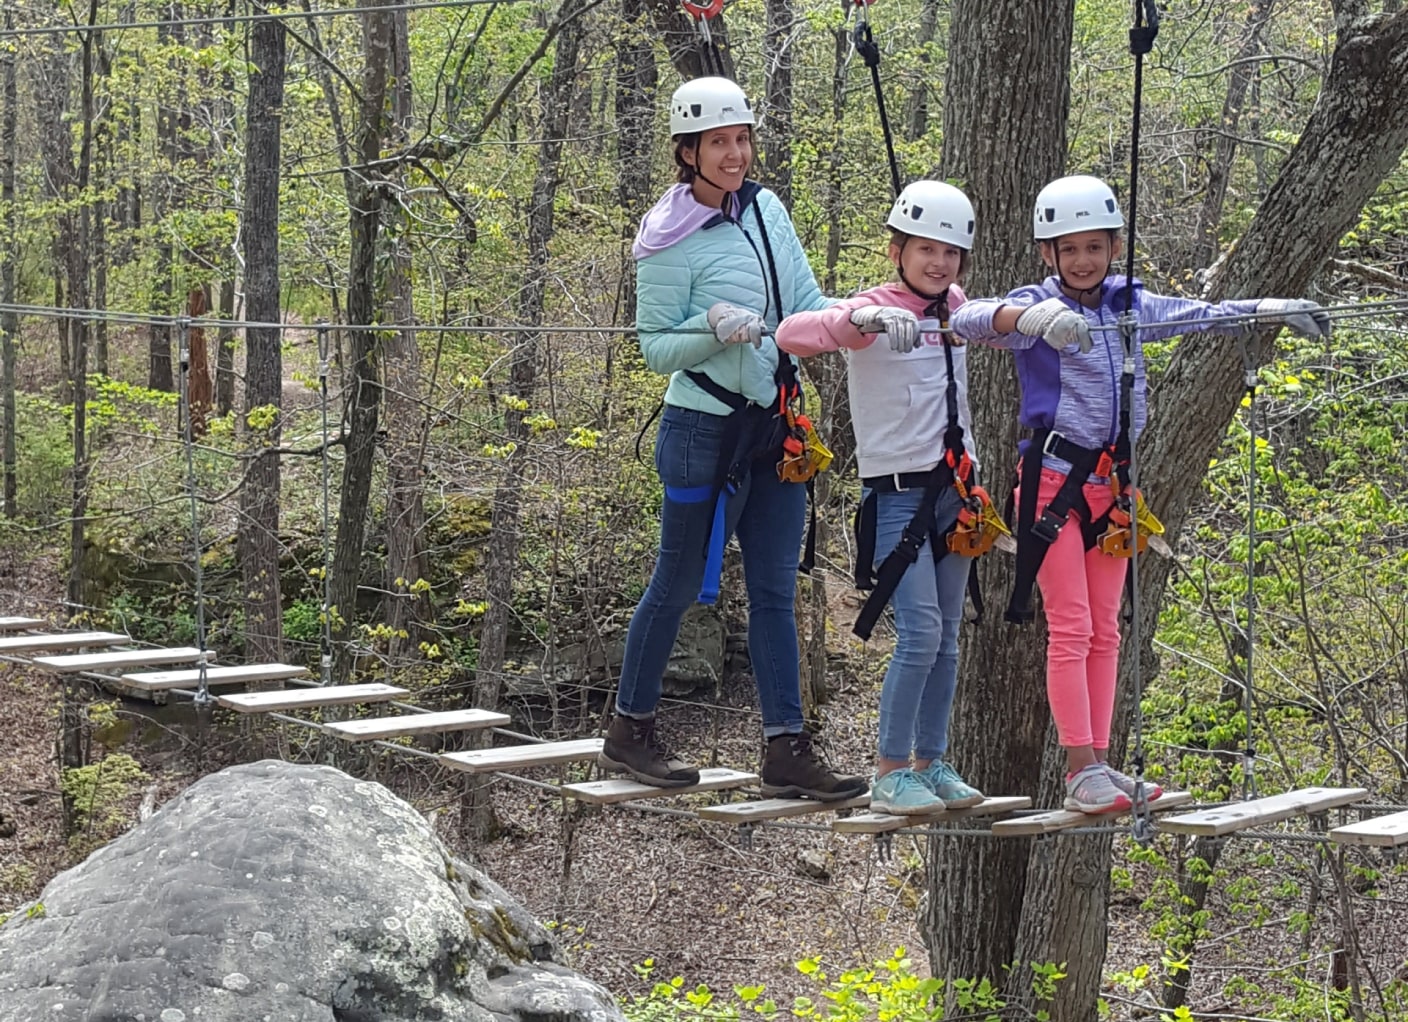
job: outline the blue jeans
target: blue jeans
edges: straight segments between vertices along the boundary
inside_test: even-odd
[[[653,713],[660,699],[662,679],[685,611],[699,598],[715,507],[714,485],[724,440],[725,418],[707,413],[665,406],[655,448],[656,468],[667,491],[662,510],[660,551],[650,582],[629,626],[616,703],[618,712],[639,717]],[[766,737],[801,731],[803,723],[794,599],[806,508],[805,486],[779,481],[772,465],[757,461],[740,491],[730,499],[725,515],[729,536],[736,532],[742,552],[749,605],[749,647]],[[671,495],[670,490],[695,492]]]
[[[905,572],[891,599],[897,630],[897,642],[882,687],[879,721],[878,751],[883,758],[897,760],[942,758],[946,751],[949,720],[956,689],[959,633],[971,559],[949,552],[935,565],[930,541],[926,541],[915,563]],[[914,517],[922,498],[922,489],[876,494],[876,566],[896,548],[905,525]],[[951,487],[944,490],[935,506],[934,527],[940,537],[958,517],[959,497]]]

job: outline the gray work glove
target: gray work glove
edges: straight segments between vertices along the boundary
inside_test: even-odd
[[[899,353],[908,353],[917,346],[919,339],[919,326],[917,317],[911,312],[902,308],[879,306],[865,306],[851,311],[850,322],[863,334],[886,333],[892,350]]]
[[[1070,309],[1060,298],[1049,298],[1032,306],[1022,313],[1016,323],[1017,331],[1028,336],[1040,336],[1050,347],[1062,353],[1073,344],[1078,346],[1081,353],[1089,353],[1093,347],[1089,325],[1083,315]]]
[[[730,344],[751,343],[756,349],[761,347],[765,323],[762,317],[751,311],[725,302],[719,302],[710,307],[707,313],[707,321],[719,342],[726,345]]]
[[[1256,308],[1258,315],[1267,315],[1276,317],[1271,322],[1283,324],[1294,333],[1305,338],[1328,338],[1331,333],[1331,322],[1329,314],[1316,302],[1303,299],[1281,299],[1269,298],[1258,301]]]

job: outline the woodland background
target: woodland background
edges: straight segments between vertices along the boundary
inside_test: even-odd
[[[155,643],[206,641],[227,659],[329,659],[332,679],[393,676],[428,704],[510,706],[520,726],[550,736],[596,733],[611,684],[610,654],[650,573],[660,492],[637,437],[664,389],[634,346],[631,241],[638,218],[671,179],[663,99],[703,65],[691,22],[665,0],[361,5],[355,8],[11,0],[0,36],[0,334],[3,338],[3,543],[7,608],[103,622]],[[524,790],[464,789],[434,771],[377,764],[535,909],[559,921],[585,970],[609,981],[643,1017],[756,1011],[759,981],[780,996],[921,941],[951,1011],[1079,1020],[1153,1003],[1180,1017],[1401,1018],[1405,1008],[1404,863],[1303,842],[1159,843],[1145,850],[1105,835],[1004,843],[957,837],[915,843],[877,871],[864,849],[805,834],[776,836],[746,855],[687,823],[570,814]],[[1324,781],[1369,786],[1380,803],[1408,803],[1408,463],[1408,319],[1392,308],[1342,322],[1328,345],[1261,336],[1244,349],[1258,369],[1258,436],[1248,432],[1242,350],[1211,338],[1150,346],[1154,422],[1141,455],[1146,490],[1174,536],[1178,564],[1150,561],[1141,588],[1142,731],[1154,774],[1205,799],[1240,796],[1249,723],[1262,792]],[[1156,48],[1146,61],[1137,248],[1141,277],[1160,292],[1309,295],[1329,305],[1408,294],[1408,16],[1397,2],[1168,2]],[[1064,171],[1104,175],[1128,201],[1132,9],[1111,0],[888,0],[869,9],[904,176],[954,179],[974,196],[980,231],[969,294],[998,293],[1037,274],[1026,211],[1042,182]],[[713,25],[726,63],[762,114],[758,176],[785,199],[825,291],[841,295],[888,278],[881,225],[891,196],[877,105],[836,3],[738,0]],[[128,823],[142,790],[167,793],[200,770],[274,745],[291,757],[326,753],[283,736],[162,727],[166,752],[131,741],[142,712],[16,674],[7,793],[53,776],[36,803],[13,800],[20,831],[0,857],[0,899],[10,907]],[[840,361],[810,361],[808,389],[839,460],[821,487],[823,569],[799,587],[807,698],[837,756],[857,766],[867,758],[885,646],[850,640],[848,521],[857,493]],[[1036,630],[1016,642],[995,614],[967,633],[953,746],[984,790],[1056,799]],[[687,750],[743,765],[757,754],[737,639],[726,677],[670,718]],[[973,403],[990,479],[1011,471],[1016,390],[1009,359],[976,351]],[[192,445],[184,445],[176,393],[189,349]],[[685,997],[658,970],[690,972],[723,993]],[[714,904],[713,873],[737,861],[742,887]],[[1245,566],[1257,567],[1255,640],[1247,644]],[[802,849],[828,854],[824,881],[792,869]],[[1254,550],[1246,541],[1249,472],[1258,480]],[[1006,564],[985,566],[989,593],[1006,592]],[[865,1001],[865,970],[832,981]],[[908,984],[909,967],[881,968],[887,991]],[[725,628],[738,632],[741,607],[725,603]]]

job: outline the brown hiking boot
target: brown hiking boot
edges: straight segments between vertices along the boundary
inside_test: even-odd
[[[823,801],[832,801],[850,798],[866,793],[869,789],[869,782],[864,777],[840,775],[831,770],[813,747],[811,734],[803,732],[772,737],[768,741],[761,772],[761,792],[765,797],[784,798],[807,798]]]
[[[614,772],[624,772],[643,784],[667,788],[688,786],[699,783],[699,770],[668,752],[657,737],[654,717],[643,719],[632,718],[618,713],[612,721],[597,760],[602,769]]]

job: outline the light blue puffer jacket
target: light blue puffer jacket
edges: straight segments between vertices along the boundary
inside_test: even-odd
[[[786,209],[774,193],[748,180],[738,193],[741,216],[736,221],[721,214],[678,242],[637,262],[637,328],[644,361],[656,372],[673,374],[664,399],[671,406],[723,415],[732,410],[697,387],[682,371],[703,372],[721,386],[765,406],[776,400],[774,376],[780,354],[771,336],[766,336],[760,349],[746,343],[722,346],[707,324],[707,310],[717,302],[725,302],[763,314],[768,326],[774,329],[784,314],[828,308],[835,300],[823,297]],[[775,264],[784,309],[780,315],[773,303],[764,245],[757,217],[761,214]]]

